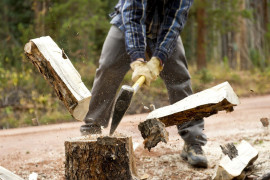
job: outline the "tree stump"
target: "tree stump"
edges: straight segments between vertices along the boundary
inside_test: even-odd
[[[67,56],[48,35],[47,37],[43,37],[30,40],[24,47],[25,54],[32,63],[44,77],[47,82],[53,87],[56,93],[59,98],[64,104],[73,117],[78,120],[84,120],[88,110],[91,94],[82,81],[80,75],[77,70],[76,70]]]
[[[135,163],[133,155],[133,151],[132,138],[130,137],[112,137],[107,136],[103,137],[98,135],[91,136],[84,136],[77,138],[72,139],[65,142],[65,154],[66,158],[65,167],[65,178],[68,180],[105,180],[114,179],[125,180],[136,179],[136,170]]]

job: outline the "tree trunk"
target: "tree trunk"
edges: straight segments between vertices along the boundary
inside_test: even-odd
[[[198,3],[197,14],[197,21],[198,25],[197,30],[197,69],[200,70],[204,68],[206,68],[207,63],[206,62],[206,49],[205,44],[206,46],[205,40],[206,34],[205,17],[206,13],[205,12],[205,7],[202,6],[205,4],[205,0],[202,0],[202,1]]]
[[[268,5],[267,0],[263,0],[263,16],[264,20],[263,25],[264,23],[264,28],[265,32],[267,32],[268,18]]]
[[[68,180],[106,180],[112,179],[127,180],[136,179],[136,172],[135,163],[133,155],[132,137],[108,137],[84,136],[82,137],[76,138],[69,140],[65,142],[65,154],[66,158],[65,169],[65,178]]]
[[[40,36],[44,36],[45,34],[45,16],[49,7],[49,1],[51,0],[41,0],[43,1],[38,0],[34,0],[33,4],[33,8],[35,13],[35,26],[36,34],[38,34]]]
[[[246,70],[247,69],[251,66],[249,57],[248,52],[247,42],[246,38],[247,34],[246,27],[246,22],[244,18],[240,16],[239,17],[239,29],[237,32],[236,40],[238,48],[237,51],[237,65],[238,69]],[[240,11],[246,10],[245,9],[245,0],[240,0],[240,7],[239,5]]]

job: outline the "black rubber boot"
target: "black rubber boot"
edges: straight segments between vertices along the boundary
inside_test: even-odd
[[[96,134],[100,134],[102,133],[101,126],[93,123],[88,123],[83,125],[80,127],[81,136],[82,135]]]
[[[184,160],[185,160],[190,164],[195,167],[207,168],[208,164],[207,159],[204,154],[202,147],[200,145],[194,144],[195,145],[187,144],[185,142],[184,147],[182,151],[181,156]]]

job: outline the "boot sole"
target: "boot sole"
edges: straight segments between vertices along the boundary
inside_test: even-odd
[[[188,159],[188,154],[186,152],[182,152],[180,156],[181,156],[183,160],[188,162],[188,163],[194,167],[199,168],[207,168],[208,166],[207,159],[206,162],[201,161],[203,162],[194,163],[189,157]]]
[[[80,131],[82,136],[86,135],[97,134],[102,134],[102,132],[101,127],[89,127],[81,126]]]

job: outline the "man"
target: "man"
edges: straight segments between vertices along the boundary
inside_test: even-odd
[[[130,67],[133,71],[132,80],[135,81],[143,74],[146,78],[145,84],[149,86],[159,75],[164,81],[168,91],[170,103],[174,103],[192,94],[189,74],[183,46],[181,39],[179,35],[183,28],[186,21],[188,12],[193,0],[120,0],[114,9],[116,9],[111,22],[112,26],[104,43],[92,91],[92,97],[89,107],[89,111],[85,119],[86,124],[81,126],[81,134],[101,133],[101,126],[107,127],[108,125],[115,96],[120,84]],[[204,123],[204,119],[197,121],[191,121],[183,125],[177,127],[180,135],[184,139],[185,143],[181,156],[185,159],[192,165],[198,167],[207,167],[207,160],[201,147],[207,143],[206,137],[203,133]],[[151,57],[148,62],[146,56]]]

